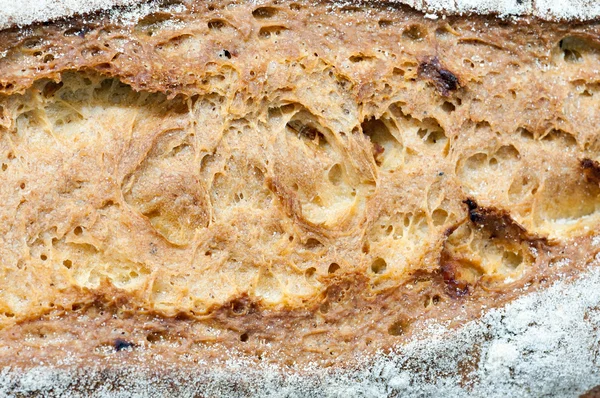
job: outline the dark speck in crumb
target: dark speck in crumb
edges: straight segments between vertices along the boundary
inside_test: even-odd
[[[113,345],[114,349],[118,352],[124,350],[131,349],[129,348],[134,348],[134,344],[125,340],[119,338],[114,341]]]
[[[223,50],[219,52],[218,56],[221,58],[231,59],[232,55],[231,54],[228,50],[224,49]]]

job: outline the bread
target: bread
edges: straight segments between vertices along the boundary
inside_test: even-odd
[[[145,14],[104,12],[0,32],[0,110],[1,216],[0,363],[25,370],[39,364],[53,367],[115,371],[128,365],[159,373],[165,367],[204,369],[222,368],[229,359],[288,367],[352,368],[377,352],[393,352],[432,321],[456,327],[512,300],[587,271],[599,250],[593,236],[600,220],[599,91],[600,32],[595,22],[564,24],[525,16],[514,21],[478,15],[429,18],[402,4],[338,5],[326,2],[194,2],[162,3]]]

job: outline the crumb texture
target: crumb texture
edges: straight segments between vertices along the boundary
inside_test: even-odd
[[[427,319],[448,320],[453,327],[479,315],[480,311],[549,284],[558,277],[571,277],[589,265],[598,251],[593,235],[600,222],[600,71],[600,32],[594,23],[562,24],[534,19],[509,21],[478,17],[427,18],[406,6],[352,5],[284,1],[260,3],[187,2],[153,4],[0,32],[0,273],[0,339],[29,347],[13,361],[52,360],[61,352],[85,352],[90,363],[147,349],[173,359],[185,353],[193,358],[224,359],[228,348],[239,350],[257,360],[286,364],[319,360],[328,366],[364,353],[387,349],[416,333]],[[70,347],[64,335],[82,340],[86,350]],[[10,348],[0,351],[0,361],[9,361]]]

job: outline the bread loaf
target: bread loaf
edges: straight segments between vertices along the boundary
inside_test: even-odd
[[[455,328],[521,296],[588,272],[600,250],[595,234],[600,221],[600,71],[600,32],[595,22],[559,23],[528,16],[506,19],[483,15],[428,15],[398,3],[377,3],[190,1],[142,5],[0,31],[0,259],[0,363],[23,371],[39,365],[62,369],[93,369],[117,373],[123,367],[142,368],[160,375],[165,365],[187,370],[226,369],[227,360],[243,361],[248,366],[354,368],[377,353],[395,353],[431,322]],[[235,394],[252,394],[238,386]]]

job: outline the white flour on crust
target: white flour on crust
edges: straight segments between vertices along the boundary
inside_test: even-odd
[[[516,16],[527,16],[531,15],[550,20],[588,20],[600,18],[600,1],[594,0],[390,0],[394,2],[403,3],[422,11],[429,13],[429,17],[436,17],[440,14],[495,14],[503,17]],[[145,2],[140,0],[35,0],[31,1],[13,0],[0,0],[0,29],[12,26],[22,26],[36,22],[52,20],[57,18],[87,13],[98,10],[103,10],[118,6],[132,5]],[[352,0],[345,0],[340,2],[351,4]]]

